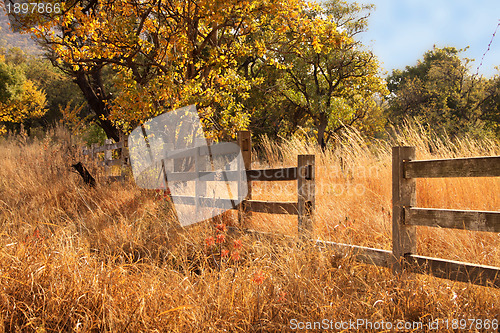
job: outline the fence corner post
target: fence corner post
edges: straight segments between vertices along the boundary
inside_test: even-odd
[[[315,205],[315,155],[298,155],[297,180],[298,206],[298,235],[301,240],[311,239],[313,231],[313,221]]]
[[[244,167],[244,169],[247,171],[251,170],[252,148],[251,135],[251,131],[238,131],[238,136],[237,141],[239,148],[240,146]],[[251,181],[247,180],[247,193],[246,197],[240,204],[238,211],[238,223],[240,228],[247,228],[247,221],[251,216],[251,212],[245,211],[245,201],[252,199],[252,194]],[[242,185],[240,180],[238,183],[238,197],[241,198],[242,189]],[[238,171],[242,170],[242,166],[238,166]]]
[[[393,272],[398,273],[402,271],[402,263],[405,255],[412,254],[416,254],[416,231],[415,226],[405,225],[405,209],[416,205],[416,180],[412,178],[405,178],[405,161],[415,160],[415,147],[403,147],[399,146],[392,148],[392,214],[392,238],[393,254],[396,261],[393,267]]]

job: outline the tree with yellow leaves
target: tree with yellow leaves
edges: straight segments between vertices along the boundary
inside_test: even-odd
[[[212,137],[233,136],[237,130],[248,127],[252,110],[244,109],[251,88],[265,81],[265,77],[248,75],[248,67],[257,60],[268,66],[288,72],[282,83],[289,91],[295,70],[308,72],[307,66],[318,57],[335,59],[341,49],[350,44],[351,36],[342,31],[332,15],[324,15],[320,6],[303,0],[280,0],[274,1],[252,0],[228,0],[224,1],[202,0],[176,0],[172,1],[150,0],[84,0],[64,2],[60,14],[32,15],[18,16],[19,26],[33,34],[44,47],[53,63],[71,76],[78,85],[95,115],[95,119],[111,138],[118,140],[120,130],[126,131],[149,118],[174,108],[196,103],[207,131]],[[340,74],[343,89],[336,89],[335,93],[340,96],[351,85],[351,96],[356,88],[365,89],[364,78],[369,78],[373,70],[349,74],[349,80],[344,80],[344,74]],[[318,124],[319,132],[326,131],[321,114],[330,112],[330,105],[323,111],[317,108],[324,104],[322,96],[317,101],[304,108]],[[325,89],[324,85],[340,86],[326,77],[317,87],[319,97]],[[351,70],[346,64],[350,59],[346,59],[335,73],[339,74]],[[365,65],[375,68],[371,59],[359,61],[355,70]],[[293,94],[283,93],[293,102]],[[326,63],[320,59],[322,70]],[[304,94],[296,89],[295,94]]]

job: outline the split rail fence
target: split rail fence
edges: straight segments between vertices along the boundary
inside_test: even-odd
[[[421,208],[416,206],[416,178],[469,177],[500,177],[500,156],[427,160],[415,160],[415,147],[392,147],[392,218],[392,251],[320,240],[313,240],[316,246],[333,250],[339,256],[351,256],[357,261],[382,267],[390,268],[396,273],[406,272],[432,275],[441,278],[487,286],[500,287],[500,268],[418,255],[416,249],[417,240],[416,227],[420,226],[500,233],[500,212]],[[271,236],[275,234],[246,229],[246,220],[255,212],[298,215],[298,234],[301,240],[312,239],[314,210],[315,206],[315,155],[299,155],[296,167],[269,169],[251,169],[251,135],[247,130],[238,133],[238,144],[241,150],[246,172],[248,187],[247,196],[238,207],[238,214],[242,229],[246,232],[264,236]],[[251,183],[255,181],[288,181],[297,179],[297,202],[279,202],[252,200]],[[126,146],[122,142],[112,144],[108,143],[102,147],[94,147],[89,151],[93,154],[100,152],[107,152],[113,149],[124,149],[119,160],[105,159],[104,164],[108,166],[126,162],[127,157]],[[194,197],[186,197],[182,199],[186,204],[199,205],[195,199],[203,188],[203,184],[196,184]],[[190,175],[177,175],[180,177],[197,178],[204,172],[203,165],[195,163],[195,172]],[[202,156],[199,148],[194,150],[193,156]]]

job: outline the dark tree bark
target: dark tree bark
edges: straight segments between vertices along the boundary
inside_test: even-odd
[[[86,73],[82,70],[75,73],[74,82],[78,84],[85,98],[91,109],[95,114],[95,119],[99,125],[105,132],[108,138],[113,138],[117,143],[120,139],[120,131],[107,119],[110,114],[105,102],[106,98],[104,92],[104,88],[102,84],[102,79],[101,68],[98,67],[93,69],[91,73]]]

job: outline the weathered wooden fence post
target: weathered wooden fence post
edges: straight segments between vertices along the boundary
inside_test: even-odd
[[[195,171],[197,174],[195,180],[195,204],[196,212],[198,212],[200,204],[200,197],[206,197],[206,193],[207,183],[206,181],[200,180],[200,172],[206,171],[206,156],[201,156],[201,147],[197,147],[195,155]]]
[[[251,136],[251,131],[238,131],[238,144],[241,150],[245,171],[251,170],[252,147]],[[245,205],[244,200],[240,205],[238,211],[238,222],[240,228],[247,228],[246,220],[251,217],[251,212],[245,211]],[[245,200],[249,200],[252,198],[252,194],[251,181],[247,181],[247,194]],[[238,197],[241,198],[242,194],[242,185],[241,180],[238,183]],[[238,170],[242,170],[242,166],[238,166]]]
[[[96,157],[97,152],[96,151],[98,147],[98,144],[94,143],[92,144],[91,145],[91,153],[90,155],[92,160],[94,160]]]
[[[106,139],[104,145],[104,164],[105,176],[110,176],[111,174],[111,172],[110,172],[112,169],[111,162],[113,158],[112,153],[114,152],[110,149],[109,149],[108,145],[110,145],[114,142],[113,141],[112,139]]]
[[[298,235],[301,240],[312,238],[313,226],[313,216],[315,205],[315,155],[298,155],[297,181],[298,195]]]
[[[393,219],[392,228],[393,254],[397,261],[395,263],[393,267],[394,272],[401,272],[402,266],[402,261],[407,254],[416,254],[416,233],[415,226],[405,225],[405,208],[416,205],[416,180],[411,178],[405,178],[404,162],[415,159],[415,147],[392,147],[392,187]]]
[[[128,139],[128,135],[124,134],[125,133],[120,133],[120,140],[122,143],[122,147],[119,152],[121,161],[121,165],[120,174],[122,181],[125,181],[127,174],[127,165],[129,165],[129,154]]]

